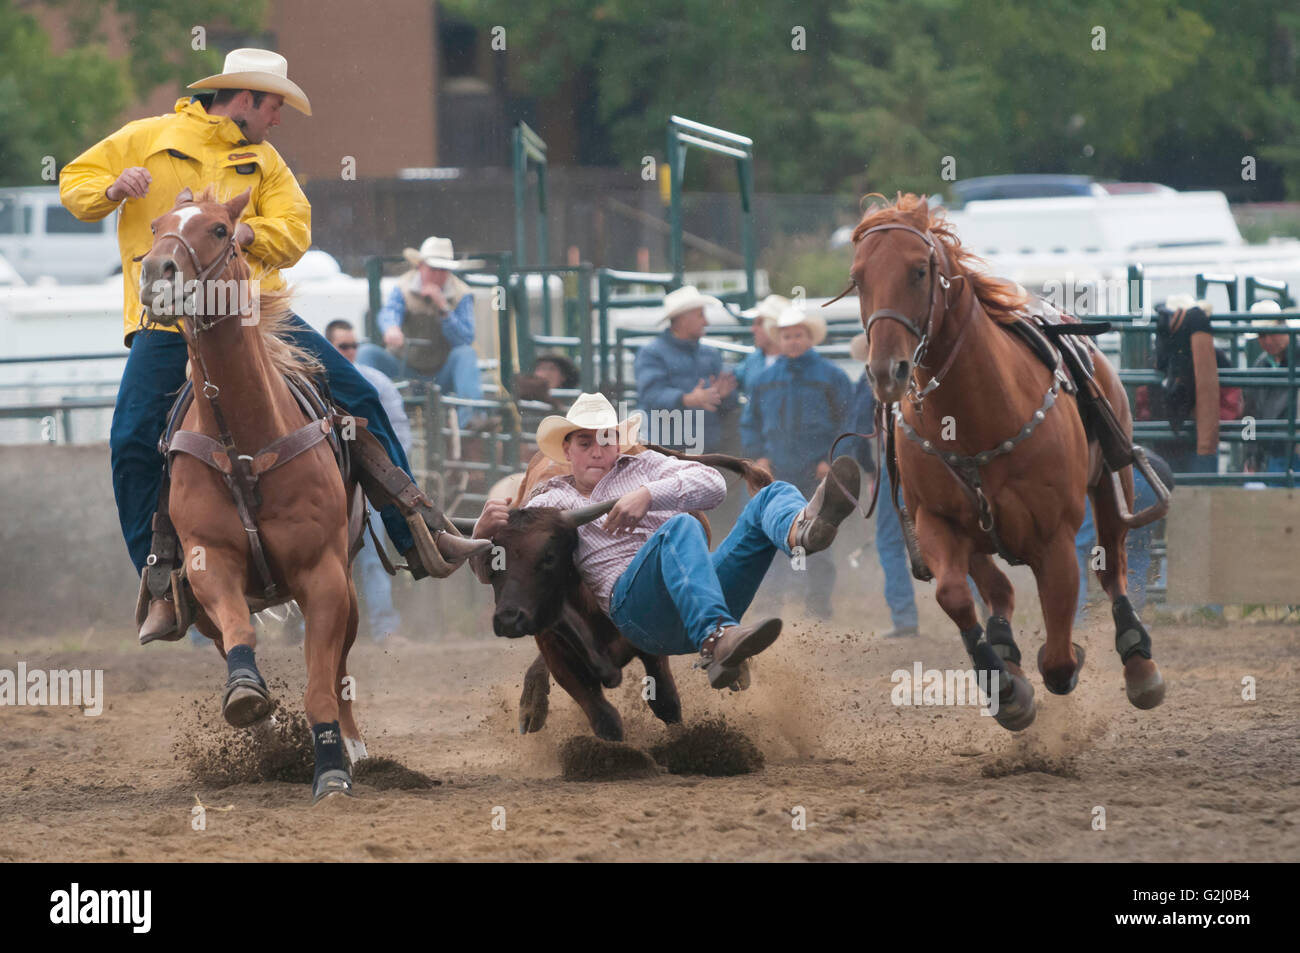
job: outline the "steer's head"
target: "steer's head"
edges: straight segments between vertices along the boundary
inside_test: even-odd
[[[558,620],[566,598],[575,590],[579,579],[574,560],[578,544],[578,527],[605,515],[617,503],[615,499],[572,510],[538,507],[513,511],[505,528],[496,534],[493,541],[500,549],[492,558],[490,581],[494,589],[496,606],[493,618],[493,628],[496,636],[518,638],[542,632]]]

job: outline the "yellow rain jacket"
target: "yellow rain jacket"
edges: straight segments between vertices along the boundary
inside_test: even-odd
[[[211,183],[223,202],[251,187],[250,200],[240,220],[253,228],[254,240],[242,250],[263,292],[285,287],[278,270],[295,264],[311,244],[311,207],[288,166],[270,143],[246,144],[239,128],[229,117],[208,115],[202,104],[181,98],[172,114],[132,121],[64,166],[59,178],[62,204],[79,220],[98,221],[120,207],[118,234],[124,280],[124,338],[140,328],[141,306],[138,293],[141,264],[131,260],[148,252],[154,242],[149,226],[158,217],[173,208],[178,194],[188,186],[195,193]],[[153,179],[145,197],[114,202],[106,197],[106,190],[126,168],[139,166],[147,169]]]

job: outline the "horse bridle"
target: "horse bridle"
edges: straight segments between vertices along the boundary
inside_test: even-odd
[[[179,231],[169,231],[155,238],[154,249],[164,240],[173,239],[185,250],[196,273],[195,280],[201,288],[209,280],[224,273],[229,264],[238,254],[238,246],[232,230],[228,244],[206,267],[201,265],[196,250]],[[192,329],[195,333],[210,330],[230,315],[226,314],[213,317],[206,315],[193,315],[186,313],[185,326]],[[146,310],[142,301],[142,311]]]
[[[912,355],[913,374],[909,378],[906,395],[919,412],[923,399],[940,386],[951,367],[972,321],[966,321],[943,366],[922,388],[917,389],[914,371],[925,366],[923,362],[930,341],[929,337],[937,302],[937,288],[943,288],[943,313],[949,310],[948,292],[954,280],[958,280],[964,276],[950,280],[939,267],[947,264],[941,245],[930,233],[902,223],[887,223],[867,229],[857,240],[862,241],[871,234],[891,230],[901,230],[912,234],[924,241],[929,250],[928,268],[930,275],[928,302],[923,323],[918,323],[900,311],[890,308],[878,308],[865,320],[864,327],[869,344],[872,327],[880,320],[891,320],[901,325],[919,341]]]

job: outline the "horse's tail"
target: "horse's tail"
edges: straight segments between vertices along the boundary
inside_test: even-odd
[[[674,458],[698,463],[733,472],[743,477],[751,494],[772,483],[774,478],[769,471],[747,459],[719,453],[709,453],[694,455],[652,444],[646,443],[647,448]]]

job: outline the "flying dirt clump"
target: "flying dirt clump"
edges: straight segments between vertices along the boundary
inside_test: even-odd
[[[570,781],[597,781],[620,780],[657,776],[661,771],[653,759],[643,751],[625,743],[607,741],[591,736],[576,736],[567,740],[561,745],[559,753],[563,779]]]
[[[391,758],[381,757],[377,758],[366,758],[354,764],[352,770],[354,781],[366,784],[380,790],[398,789],[403,790],[427,789],[441,785],[441,781],[409,768]]]
[[[181,733],[173,745],[174,758],[183,764],[196,782],[220,788],[236,784],[275,781],[291,783],[309,783],[313,778],[314,756],[311,730],[301,711],[289,712],[278,699],[272,714],[259,724],[246,729],[233,729],[217,715],[205,715],[196,699],[186,718],[182,717]]]
[[[1064,778],[1077,779],[1079,775],[1072,758],[1052,757],[1034,753],[1007,756],[984,766],[981,771],[982,775],[987,778],[997,778],[1026,773],[1041,773]]]
[[[745,735],[731,726],[721,716],[703,720],[691,725],[672,728],[670,739],[650,749],[652,757],[672,774],[698,774],[718,777],[752,773],[764,766],[764,756],[755,744]]]

